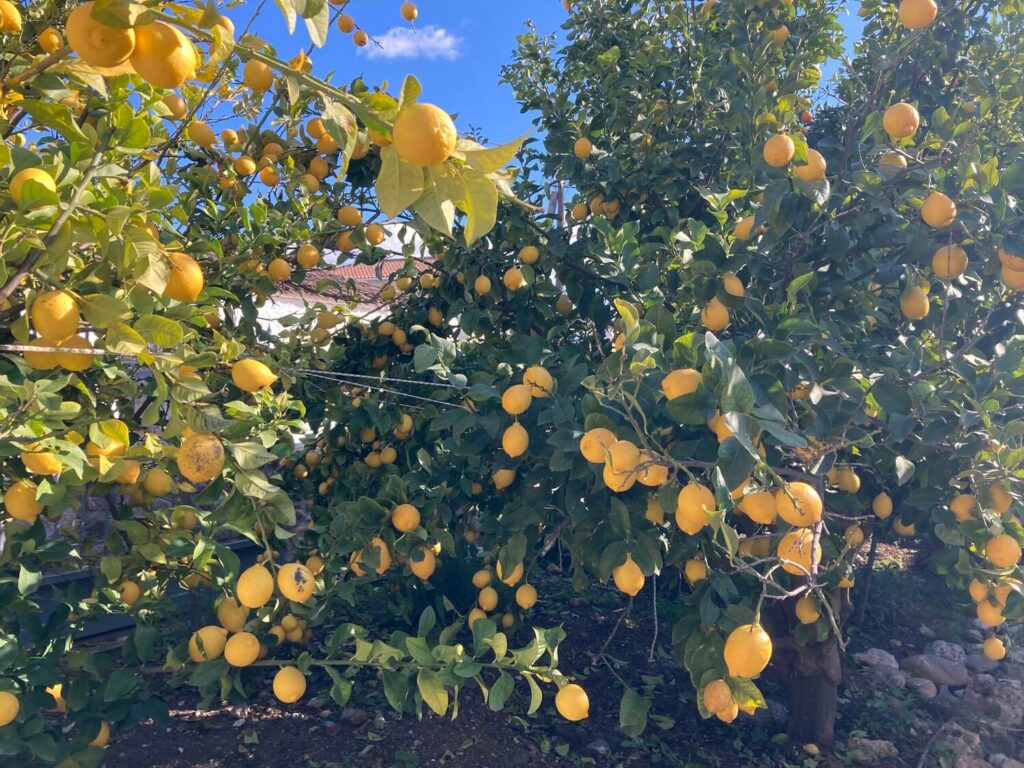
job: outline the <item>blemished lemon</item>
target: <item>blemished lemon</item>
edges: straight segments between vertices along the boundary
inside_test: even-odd
[[[315,578],[312,573],[304,564],[292,562],[281,566],[277,575],[277,586],[282,595],[289,600],[300,603],[304,602],[311,597],[316,588]]]
[[[454,151],[458,138],[457,132],[453,122],[447,112],[434,105],[425,103],[416,103],[402,110],[395,122],[393,130],[394,148],[402,159],[410,164],[424,167],[437,165],[446,161]]]
[[[254,359],[249,358],[238,361],[233,364],[231,370],[232,379],[236,386],[247,392],[256,392],[270,386],[277,380],[277,376],[263,363]]]
[[[188,643],[189,657],[197,663],[218,658],[222,655],[227,641],[227,630],[221,626],[209,625],[201,628],[193,633]]]
[[[226,642],[223,653],[225,660],[233,667],[245,667],[251,665],[259,656],[261,648],[259,639],[250,632],[238,632],[230,637]]]
[[[240,574],[236,587],[236,593],[238,601],[241,605],[251,609],[259,608],[266,604],[272,597],[274,588],[274,577],[267,568],[260,564],[251,566]]]
[[[706,709],[713,714],[730,708],[734,701],[731,690],[725,680],[721,679],[717,679],[709,683],[704,689],[702,693],[702,698]]]
[[[275,697],[280,701],[287,704],[295,703],[302,697],[306,690],[307,683],[305,677],[299,669],[293,666],[283,666],[275,675],[272,686]]]
[[[563,718],[572,722],[576,722],[586,719],[589,715],[590,702],[586,692],[582,687],[574,683],[570,683],[561,688],[556,695],[555,700],[556,709]]]
[[[539,364],[526,369],[523,376],[523,383],[530,385],[532,397],[546,397],[552,393],[554,388],[554,381],[552,376],[548,370]]]
[[[77,55],[88,64],[97,67],[114,67],[128,60],[135,47],[136,35],[134,28],[117,28],[106,25],[94,19],[92,13],[95,6],[95,2],[86,2],[74,8],[67,18],[65,32],[68,44]]]
[[[759,624],[740,625],[730,633],[724,646],[724,659],[730,676],[748,678],[757,676],[763,671],[771,659],[772,649],[771,638]]]
[[[215,435],[209,434],[195,434],[186,439],[179,450],[176,459],[179,471],[185,478],[194,483],[206,482],[220,475],[224,465],[225,455],[223,445]]]

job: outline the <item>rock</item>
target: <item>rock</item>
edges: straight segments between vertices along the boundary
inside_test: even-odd
[[[346,707],[342,712],[340,716],[341,721],[354,726],[358,726],[363,724],[370,718],[370,714],[366,711],[358,708]]]
[[[904,658],[900,664],[903,670],[914,676],[930,680],[938,685],[946,685],[954,687],[967,685],[970,679],[965,665],[961,662],[956,662],[946,658],[932,654],[921,654]]]
[[[1018,647],[1013,647],[1008,654],[1008,660],[1018,664],[1024,664],[1024,648]]]
[[[1004,762],[1010,759],[1007,755],[998,753],[988,755],[988,762],[995,768],[1002,768]]]
[[[924,678],[912,677],[907,680],[907,688],[913,691],[923,698],[928,700],[933,699],[938,695],[938,689],[934,682]]]
[[[941,640],[937,640],[927,644],[924,649],[924,653],[941,657],[950,661],[957,662],[964,662],[967,655],[964,648],[958,644],[948,642]]]
[[[982,632],[976,629],[972,628],[966,632],[966,639],[973,643],[980,644],[984,642],[985,636]]]
[[[886,667],[894,669],[898,669],[899,665],[896,659],[891,653],[879,648],[872,648],[866,651],[854,654],[852,657],[857,663],[871,668]]]
[[[918,632],[922,637],[931,638],[935,638],[936,636],[935,632],[931,628],[926,625],[920,625]]]
[[[900,670],[887,667],[879,667],[872,669],[872,674],[880,681],[893,686],[901,690],[905,689],[907,682],[907,674]]]
[[[965,664],[968,669],[975,672],[989,673],[994,671],[999,667],[999,662],[991,660],[982,653],[970,653],[965,660]]]
[[[325,706],[327,702],[326,699],[320,696],[316,696],[308,701],[307,706],[315,708],[321,708]]]
[[[1024,682],[1024,664],[1003,661],[998,671],[1000,679],[1011,679]]]
[[[996,680],[988,699],[998,708],[998,721],[1001,725],[1009,727],[1017,727],[1024,723],[1024,685],[1019,680],[1007,679]]]
[[[876,765],[882,760],[896,758],[900,755],[897,748],[891,741],[870,739],[861,737],[850,737],[847,741],[847,755],[853,762],[865,765]]]
[[[587,745],[586,749],[600,756],[604,756],[608,754],[610,750],[609,744],[603,739],[596,739]]]
[[[992,768],[991,764],[980,757],[972,755],[964,755],[959,757],[954,765],[954,768]]]
[[[997,768],[1024,768],[1024,763],[1012,758],[1001,755],[999,756],[1004,758],[1002,762],[998,765],[992,761],[992,756],[990,756],[989,761],[994,766]]]
[[[980,749],[981,740],[979,735],[961,726],[954,721],[945,726],[936,741],[935,748],[940,751],[944,748],[958,756],[968,755],[973,756],[980,756],[981,748]]]
[[[996,678],[990,674],[984,673],[977,673],[973,678],[971,684],[971,688],[982,693],[990,693],[994,688],[996,684]]]
[[[1010,733],[1003,729],[998,729],[996,731],[982,734],[982,748],[984,753],[988,755],[987,760],[992,763],[994,755],[1006,757],[1006,753],[1014,753],[1017,749],[1016,742],[1012,733]]]

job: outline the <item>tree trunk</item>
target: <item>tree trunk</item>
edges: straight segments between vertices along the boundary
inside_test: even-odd
[[[832,746],[835,738],[835,722],[838,705],[838,685],[841,679],[841,666],[838,643],[833,637],[823,643],[811,645],[792,645],[779,651],[773,660],[780,680],[787,690],[789,709],[787,732],[797,743],[813,743],[823,747]]]

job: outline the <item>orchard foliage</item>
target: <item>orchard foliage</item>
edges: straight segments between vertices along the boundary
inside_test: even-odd
[[[4,529],[0,563],[0,687],[19,701],[12,724],[0,728],[0,753],[97,763],[105,734],[162,711],[139,671],[166,673],[213,699],[240,700],[266,679],[247,666],[274,668],[273,692],[289,704],[318,684],[342,705],[377,672],[388,701],[398,711],[457,712],[459,692],[471,682],[496,711],[518,690],[536,711],[551,680],[559,713],[573,721],[587,716],[586,680],[569,683],[557,669],[561,628],[518,631],[545,589],[534,585],[556,546],[566,552],[574,586],[608,582],[637,600],[658,573],[682,612],[667,641],[692,678],[701,714],[730,721],[765,704],[756,680],[771,660],[791,692],[791,733],[824,743],[832,737],[827,707],[807,686],[835,684],[856,554],[873,538],[933,534],[944,546],[935,563],[992,628],[1024,613],[1020,592],[1020,291],[1024,286],[1021,4],[979,2],[964,7],[912,8],[915,30],[901,25],[896,7],[865,4],[866,37],[827,93],[820,69],[842,52],[836,4],[593,0],[569,5],[564,47],[528,29],[504,75],[544,136],[519,151],[520,173],[505,171],[522,141],[491,148],[456,136],[443,111],[415,108],[420,86],[409,77],[396,97],[356,81],[342,88],[310,75],[305,51],[291,60],[222,20],[216,9],[97,1],[89,18],[123,31],[164,19],[199,47],[178,99],[143,63],[114,73],[59,44],[68,9],[44,3],[4,30],[5,86],[2,313],[13,341],[44,348],[2,357]],[[404,267],[381,293],[382,316],[366,319],[315,304],[274,337],[262,330],[256,313],[282,282],[301,279],[327,249],[372,264],[385,258],[383,221],[398,218]],[[122,649],[95,653],[78,646],[73,633],[95,617],[128,612],[136,623]],[[97,587],[57,590],[52,614],[38,613],[41,574],[65,567],[93,570]],[[108,503],[114,530],[102,543],[81,539],[73,522],[79,508]],[[177,590],[195,591],[207,614],[180,636],[167,635]],[[331,11],[325,4],[283,4],[291,27],[302,12],[313,43],[323,44]],[[627,733],[644,730],[650,693],[626,687],[619,716]],[[243,536],[261,547],[260,564],[244,568],[230,542]],[[339,30],[365,44],[355,7],[334,13]],[[390,626],[364,626],[369,605],[393,616]],[[323,291],[344,296],[349,286],[323,282]],[[191,60],[179,45],[172,74]],[[206,120],[229,124],[218,140]]]

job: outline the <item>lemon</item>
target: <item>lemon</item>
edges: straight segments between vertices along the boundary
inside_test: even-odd
[[[89,743],[89,746],[104,748],[109,743],[110,735],[109,723],[104,720],[101,724],[97,734]]]
[[[888,181],[907,168],[907,162],[904,156],[896,152],[887,152],[881,156],[879,160],[878,171],[879,175],[884,179]]]
[[[716,297],[712,297],[701,312],[701,322],[708,331],[717,332],[724,330],[729,324],[730,320],[729,309]]]
[[[777,45],[782,45],[790,38],[790,31],[787,25],[784,24],[772,31],[772,36],[773,42]]]
[[[506,429],[502,436],[502,447],[506,454],[513,458],[517,457],[525,453],[529,444],[529,435],[526,429],[520,423],[515,422]]]
[[[633,597],[644,588],[645,574],[634,561],[632,556],[627,553],[625,562],[612,569],[612,579],[619,591]]]
[[[189,124],[187,131],[188,137],[194,142],[202,147],[209,148],[213,146],[216,142],[216,137],[211,127],[206,122],[195,120]]]
[[[383,539],[379,537],[375,537],[370,540],[369,546],[377,551],[379,560],[376,570],[377,575],[381,575],[389,569],[392,561],[390,551]],[[351,557],[349,567],[358,576],[364,576],[366,571],[361,567],[363,550],[357,550]]]
[[[535,365],[526,369],[523,376],[523,383],[530,385],[532,397],[546,397],[552,393],[554,388],[554,383],[552,375],[543,366]]]
[[[511,485],[515,481],[516,473],[514,469],[503,469],[495,471],[492,477],[492,481],[497,491],[503,490]]]
[[[256,392],[271,386],[278,379],[264,363],[248,358],[237,361],[233,364],[231,370],[232,379],[236,386],[247,392]]]
[[[917,109],[911,104],[903,102],[888,106],[883,115],[883,127],[887,134],[896,139],[910,138],[918,130],[920,123],[920,117]],[[905,168],[905,158],[903,162]]]
[[[282,258],[274,258],[269,264],[267,268],[267,273],[271,280],[275,282],[282,282],[290,280],[292,272],[291,266]]]
[[[209,625],[201,628],[191,635],[188,645],[189,655],[192,660],[197,663],[208,660],[219,658],[223,652],[227,639],[227,630],[222,627],[214,625]]]
[[[136,45],[136,34],[133,28],[120,29],[103,24],[92,17],[95,2],[86,2],[74,8],[67,18],[65,32],[68,44],[77,55],[88,64],[97,67],[114,67],[128,60]]]
[[[772,652],[771,638],[759,624],[740,625],[730,633],[724,646],[724,659],[730,676],[749,678],[759,675],[769,663]]]
[[[745,295],[745,288],[740,278],[731,272],[726,272],[722,274],[722,281],[723,287],[728,294],[735,297],[740,298]]]
[[[182,120],[187,115],[188,109],[187,104],[183,98],[177,94],[173,93],[169,93],[163,97],[162,102],[167,108],[170,114],[168,115],[169,119],[176,120]]]
[[[411,23],[411,22],[415,21],[418,15],[418,11],[417,7],[414,3],[407,1],[402,3],[400,10],[401,15],[404,20]]]
[[[631,441],[619,440],[608,446],[608,457],[605,463],[602,475],[605,484],[611,491],[622,492],[629,490],[635,483],[637,479],[636,467],[640,464],[642,458],[639,450]]]
[[[777,549],[777,555],[781,562],[783,570],[791,574],[801,576],[807,576],[810,572],[812,564],[812,558],[820,562],[821,556],[821,548],[820,543],[814,547],[814,533],[808,528],[799,528],[784,535],[779,542]]]
[[[237,600],[241,605],[251,609],[260,608],[270,600],[273,594],[274,584],[274,578],[267,568],[260,564],[256,564],[243,571],[238,578],[236,589]]]
[[[29,182],[33,182],[47,189],[51,192],[56,192],[56,185],[55,181],[51,175],[43,169],[33,167],[23,169],[12,176],[8,184],[10,195],[15,202],[20,204],[22,190],[25,183]]]
[[[118,587],[122,602],[127,606],[131,606],[138,600],[141,595],[141,589],[138,583],[130,580],[121,583]]]
[[[364,236],[368,243],[374,246],[379,245],[385,241],[387,235],[385,229],[379,224],[374,223],[367,226],[364,233]],[[423,278],[421,276],[421,283]]]
[[[965,522],[973,518],[973,511],[977,504],[977,498],[970,494],[960,494],[953,498],[949,503],[949,508],[958,522]]]
[[[400,113],[394,124],[393,135],[394,148],[405,162],[419,166],[433,166],[445,162],[451,155],[455,148],[458,136],[453,122],[448,114],[435,105],[423,103],[418,103],[405,108]]]
[[[420,526],[421,516],[419,510],[411,504],[406,503],[396,506],[392,513],[391,518],[392,524],[399,532],[408,533],[416,530]]]
[[[798,600],[795,607],[795,614],[799,622],[803,624],[813,624],[818,620],[821,614],[820,607],[817,598],[811,595],[805,595]]]
[[[346,226],[351,227],[355,227],[361,225],[363,220],[361,213],[355,206],[347,205],[340,208],[337,213],[337,217],[340,222]]]
[[[968,263],[968,258],[965,250],[956,244],[944,246],[935,251],[932,261],[932,269],[938,279],[948,282],[961,276],[966,270]]]
[[[515,267],[511,267],[503,275],[502,281],[507,290],[514,292],[525,286],[525,279],[521,270]]]
[[[199,57],[195,47],[189,39],[177,29],[161,21],[155,21],[135,28],[135,45],[130,57],[130,62],[136,73],[149,83],[157,87],[168,89],[177,88],[189,79],[194,77],[199,63]]]
[[[59,457],[54,452],[34,450],[21,453],[19,458],[27,471],[34,474],[47,475],[59,475],[63,468],[63,465]]]
[[[211,434],[195,434],[186,439],[179,450],[176,459],[179,471],[185,478],[194,483],[206,482],[220,475],[224,465],[225,455],[223,446],[218,438]]]
[[[272,686],[275,697],[280,701],[287,704],[296,703],[305,693],[307,683],[305,677],[295,666],[284,666],[278,670],[274,677]]]
[[[16,34],[21,34],[23,26],[20,9],[14,3],[9,0],[0,0],[0,32]],[[42,45],[42,34],[39,41]],[[49,31],[53,28],[47,28]]]
[[[593,150],[593,145],[591,141],[585,137],[579,137],[574,143],[573,151],[575,156],[579,159],[584,160],[588,159],[591,155]]]
[[[515,585],[522,579],[524,571],[524,566],[522,562],[518,563],[505,578],[500,560],[496,563],[496,573],[498,580],[509,586]]]
[[[27,352],[23,353],[26,363],[32,368],[38,370],[49,370],[57,367],[57,361],[55,353],[49,352]],[[36,339],[29,342],[27,346],[40,347],[51,347],[55,344],[44,339]]]
[[[782,134],[776,134],[767,140],[763,148],[763,158],[768,165],[774,167],[782,167],[788,164],[793,158],[795,151],[795,145],[792,139],[788,135]]]
[[[584,689],[576,683],[570,683],[561,688],[555,696],[555,705],[558,712],[563,718],[572,722],[576,722],[586,719],[589,715],[589,699]]]
[[[482,569],[475,572],[471,580],[473,586],[478,589],[482,589],[490,584],[492,580],[491,572],[485,569]]]
[[[708,568],[705,561],[697,558],[692,558],[686,562],[683,569],[685,577],[690,584],[694,585],[706,579],[708,574]]]
[[[705,708],[713,714],[717,714],[722,711],[728,710],[734,703],[734,698],[727,682],[722,679],[716,679],[706,685],[702,692],[702,698]]]
[[[511,385],[503,394],[501,400],[502,408],[510,415],[518,415],[523,413],[530,407],[533,398],[532,391],[532,387],[528,384]]]
[[[536,588],[532,585],[524,583],[516,590],[515,596],[515,600],[518,606],[524,610],[529,610],[537,603],[538,595]]]
[[[934,191],[928,195],[922,206],[921,213],[922,220],[932,228],[941,229],[949,226],[956,220],[957,210],[955,203],[944,193]]]
[[[986,546],[986,557],[993,566],[998,569],[1007,569],[1015,567],[1021,559],[1022,551],[1020,544],[1008,534],[1003,533],[990,538]]]
[[[900,300],[901,310],[904,316],[908,319],[918,321],[928,316],[930,308],[930,304],[927,293],[919,286],[908,286],[901,296]]]
[[[852,468],[844,467],[837,472],[836,481],[836,486],[842,491],[849,493],[855,493],[859,490],[861,482],[860,478]]]
[[[987,599],[977,603],[977,618],[985,627],[996,627],[1002,625],[1006,620],[1000,607],[994,605]]]
[[[368,42],[369,38],[367,33],[363,30],[357,30],[353,36],[353,43],[358,47],[364,47]]]
[[[242,605],[234,598],[229,596],[220,601],[216,609],[216,614],[218,621],[222,627],[231,632],[240,632],[244,626],[249,616],[249,608]]]
[[[586,432],[583,436],[580,443],[580,452],[588,462],[605,464],[607,458],[606,449],[618,440],[615,434],[606,428],[594,428]]]
[[[708,487],[696,482],[690,482],[681,489],[677,497],[677,504],[675,516],[676,524],[685,534],[694,535],[708,525],[708,513],[716,512],[716,504],[714,494]]]
[[[48,291],[38,295],[31,305],[30,316],[33,327],[42,338],[51,342],[60,342],[74,335],[80,326],[80,316],[77,302],[74,297],[62,291]]]
[[[469,611],[466,618],[468,627],[472,629],[474,623],[479,619],[486,619],[488,614],[476,606]]]
[[[250,89],[259,94],[264,93],[270,89],[273,83],[274,77],[273,70],[266,64],[251,58],[243,67],[243,81]]]
[[[1006,657],[1006,649],[1002,640],[995,637],[988,637],[983,644],[983,652],[986,657],[993,661],[999,661]],[[1,723],[3,718],[0,718]]]
[[[703,381],[702,374],[693,368],[672,370],[661,380],[661,388],[667,399],[671,400],[681,396],[695,392]]]
[[[739,220],[733,227],[732,234],[737,240],[744,241],[750,240],[753,234],[753,230],[755,219],[755,215],[749,215]]]
[[[938,9],[935,0],[902,0],[899,6],[898,15],[901,24],[908,29],[918,30],[926,28],[932,24],[937,16]]]
[[[227,641],[223,651],[224,659],[233,667],[245,667],[251,665],[259,656],[261,648],[259,639],[254,635],[248,632],[238,632],[230,637]]]
[[[418,561],[415,554],[410,556],[409,561],[409,566],[412,573],[422,580],[426,581],[432,576],[436,568],[436,556],[433,550],[426,547],[420,547],[418,550],[420,557]]]
[[[194,302],[204,287],[204,279],[201,267],[194,259],[185,253],[177,252],[169,252],[167,255],[171,268],[163,294],[165,298],[171,299],[181,302]]]
[[[893,510],[893,503],[891,498],[886,492],[881,492],[875,496],[872,502],[872,510],[876,517],[880,519],[885,519],[889,517]]]
[[[7,490],[4,495],[4,502],[6,511],[12,518],[33,523],[43,510],[43,505],[36,500],[37,486],[29,480],[22,479],[14,482]]]
[[[778,506],[775,495],[770,490],[758,490],[743,496],[737,504],[737,508],[755,522],[764,525],[773,525],[778,517]]]
[[[817,150],[809,148],[807,151],[807,156],[805,164],[794,167],[793,172],[795,177],[801,180],[810,182],[824,179],[826,172],[826,162],[824,158]]]
[[[528,245],[521,248],[519,252],[518,257],[522,263],[529,265],[534,264],[539,258],[539,251],[537,247],[532,245]]]
[[[294,602],[303,603],[311,597],[316,588],[315,578],[310,570],[304,564],[292,562],[284,565],[278,570],[277,579],[277,587],[285,598]]]

